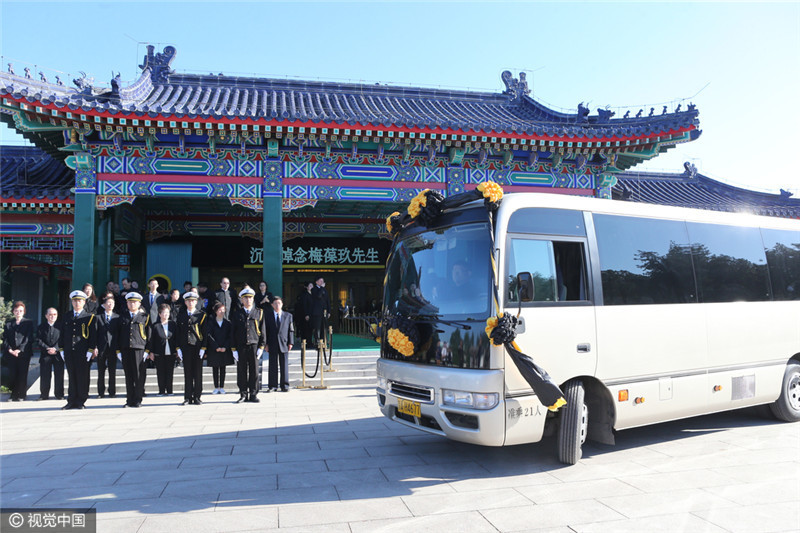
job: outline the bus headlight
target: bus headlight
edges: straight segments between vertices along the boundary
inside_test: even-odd
[[[387,390],[387,380],[385,377],[378,375],[377,378],[377,388],[381,389],[385,391]]]
[[[499,402],[499,393],[478,393],[446,389],[442,389],[442,397],[444,405],[484,410],[488,410],[497,406]]]

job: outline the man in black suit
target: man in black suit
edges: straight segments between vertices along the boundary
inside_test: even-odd
[[[312,304],[311,311],[311,324],[312,332],[315,338],[315,342],[325,338],[325,334],[324,329],[325,325],[325,321],[330,315],[329,297],[325,287],[325,282],[322,276],[315,280],[315,285],[311,293]]]
[[[74,290],[70,295],[73,311],[67,314],[62,323],[61,335],[62,347],[62,355],[69,377],[67,404],[61,409],[83,409],[88,398],[90,363],[97,345],[97,325],[96,316],[85,311],[85,303],[88,297],[82,290]]]
[[[265,325],[267,340],[267,348],[269,359],[268,383],[269,391],[277,390],[279,385],[282,392],[288,392],[289,388],[288,371],[288,353],[292,348],[294,340],[294,327],[292,313],[282,312],[283,302],[279,296],[275,296],[272,305],[273,312],[269,313],[265,319]]]
[[[123,407],[140,407],[144,393],[144,376],[146,372],[146,359],[148,354],[146,348],[150,335],[150,316],[141,309],[142,296],[138,293],[133,291],[126,294],[126,299],[128,310],[120,315],[120,330],[117,349],[120,356],[125,374],[126,388],[126,403]]]
[[[215,314],[213,310],[215,302],[221,302],[225,307],[225,313],[224,318],[229,320],[231,313],[237,309],[240,305],[238,299],[230,287],[230,279],[224,276],[220,281],[220,289],[217,290],[214,295],[214,300],[209,302],[208,308],[206,312],[211,315]]]
[[[149,316],[151,325],[158,321],[158,310],[160,305],[167,302],[164,298],[158,291],[159,283],[154,277],[148,282],[149,292],[142,298],[142,307]]]
[[[102,399],[105,395],[105,374],[108,369],[108,389],[109,397],[114,398],[116,394],[116,372],[118,359],[117,354],[120,329],[120,316],[114,312],[116,299],[113,293],[107,293],[103,298],[102,307],[98,313],[98,336],[97,359],[98,379],[97,383],[98,395]]]
[[[40,395],[39,400],[48,400],[51,384],[51,374],[55,376],[53,391],[56,399],[64,399],[64,363],[60,355],[61,348],[60,327],[57,323],[58,313],[55,308],[48,308],[45,315],[46,321],[39,326],[36,339],[40,349]]]
[[[243,305],[231,314],[233,341],[233,357],[237,364],[237,380],[240,396],[236,403],[245,401],[257,403],[258,363],[263,353],[266,339],[264,324],[264,312],[254,305],[255,291],[248,287],[239,292]]]

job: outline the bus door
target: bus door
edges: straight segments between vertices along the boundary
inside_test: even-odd
[[[529,356],[559,384],[575,376],[594,375],[597,362],[595,315],[589,281],[586,239],[578,237],[549,237],[510,233],[507,240],[506,281],[504,299],[506,312],[516,313],[519,307],[519,289],[516,283],[517,273],[529,272],[534,280],[534,301],[523,301],[520,316],[522,320],[516,340],[523,353]],[[513,397],[530,391],[530,387],[507,356],[506,361],[506,380],[507,394]]]

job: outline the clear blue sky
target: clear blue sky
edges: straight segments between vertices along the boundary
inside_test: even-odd
[[[11,60],[19,73],[26,64],[42,69],[51,77],[59,70],[77,78],[79,70],[87,72],[99,84],[107,84],[113,71],[120,71],[124,80],[137,79],[145,42],[176,45],[175,70],[282,77],[364,80],[392,83],[502,91],[500,72],[526,70],[534,98],[555,107],[574,111],[579,102],[588,102],[594,114],[597,107],[644,107],[670,105],[688,96],[698,106],[703,134],[698,141],[676,148],[635,169],[682,171],[683,161],[692,160],[703,174],[738,186],[775,192],[782,187],[800,196],[800,174],[796,155],[800,149],[800,3],[654,3],[336,2],[172,2],[19,2],[0,0],[2,68]],[[18,140],[3,126],[0,143]]]

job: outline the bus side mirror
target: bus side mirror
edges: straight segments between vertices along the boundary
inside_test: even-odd
[[[534,300],[534,282],[532,276],[529,272],[521,272],[517,274],[517,283],[519,299],[520,302],[529,302]]]

